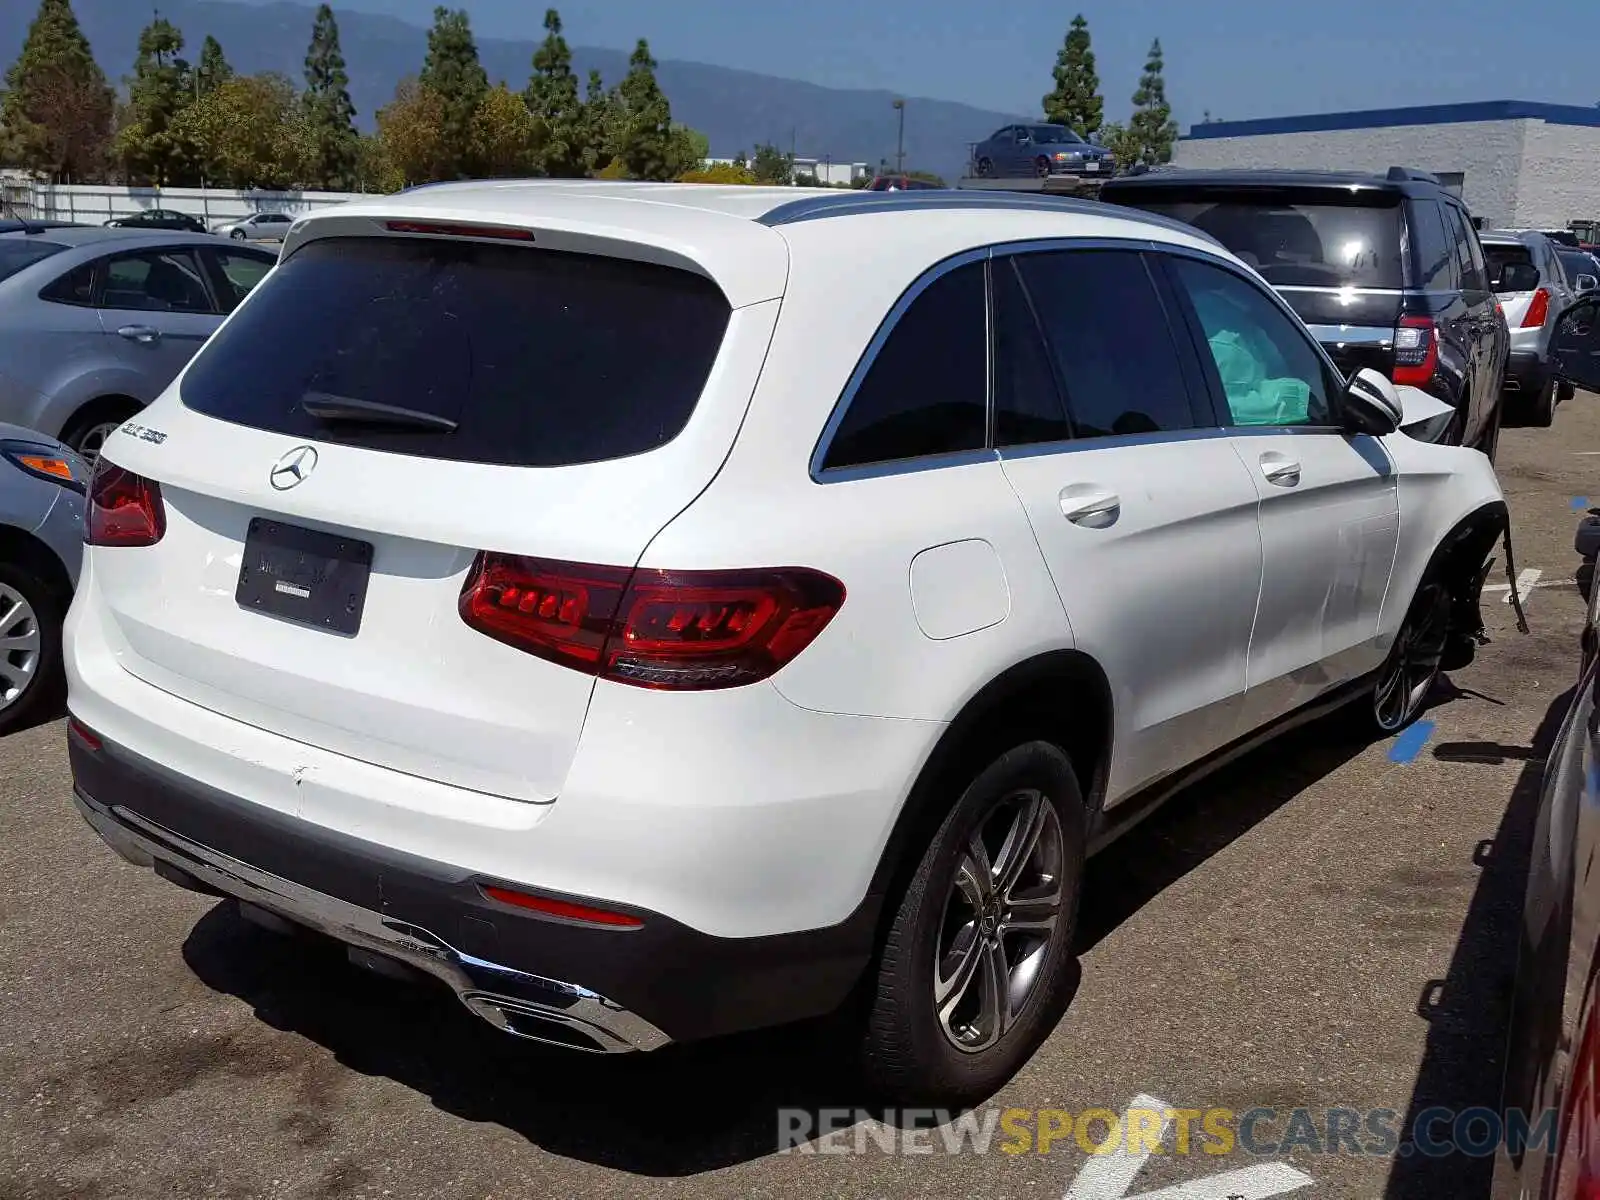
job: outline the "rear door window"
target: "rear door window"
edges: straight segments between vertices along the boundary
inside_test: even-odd
[[[1016,261],[1065,392],[1069,415],[1077,438],[1123,436],[1192,429],[1213,423],[1208,415],[1203,419],[1192,403],[1167,312],[1142,256],[1133,251],[1065,251],[1018,254]]]
[[[699,274],[639,261],[440,239],[345,238],[313,241],[278,266],[253,297],[196,357],[182,383],[182,401],[191,409],[231,422],[286,435],[417,456],[488,464],[550,467],[610,460],[653,450],[675,438],[689,421],[721,346],[731,311],[720,289]],[[377,405],[403,410],[415,417],[403,424],[350,419],[348,413]],[[315,417],[302,402],[321,400]],[[343,403],[345,416],[326,415]]]
[[[109,309],[165,312],[210,313],[215,310],[197,258],[189,251],[168,251],[113,256],[104,263],[98,306]]]
[[[1118,194],[1117,201],[1179,219],[1210,234],[1276,286],[1398,288],[1405,286],[1400,195],[1381,192],[1341,193],[1326,189],[1177,189],[1167,186]]]
[[[988,374],[984,264],[976,262],[951,269],[927,284],[899,317],[862,378],[829,445],[823,469],[899,461],[980,449],[986,445]]]
[[[992,272],[995,409],[995,443],[1001,447],[1043,443],[1070,439],[1071,430],[1046,346],[1030,301],[1017,275],[1014,258],[995,259]]]

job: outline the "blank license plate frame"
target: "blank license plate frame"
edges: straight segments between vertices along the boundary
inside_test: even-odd
[[[354,637],[360,630],[374,549],[369,542],[260,517],[249,522],[236,592],[236,602],[245,609],[298,624]]]

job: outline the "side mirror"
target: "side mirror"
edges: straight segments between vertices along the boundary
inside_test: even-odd
[[[1344,425],[1349,432],[1380,437],[1393,433],[1401,427],[1404,416],[1402,403],[1391,381],[1373,368],[1363,368],[1347,382],[1343,398]]]
[[[1564,311],[1558,319],[1551,345],[1551,354],[1563,378],[1580,387],[1593,391],[1600,391],[1600,296],[1590,294]]]
[[[1580,296],[1600,289],[1600,280],[1593,275],[1587,274],[1579,274],[1574,281],[1575,292]]]

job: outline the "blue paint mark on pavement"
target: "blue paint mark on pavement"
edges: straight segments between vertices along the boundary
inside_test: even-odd
[[[1577,496],[1572,498],[1570,505],[1571,510],[1583,510],[1588,508],[1590,504],[1590,499],[1586,496]]]
[[[1435,727],[1432,721],[1417,721],[1395,738],[1389,753],[1390,760],[1397,763],[1410,763],[1416,758],[1431,735]]]

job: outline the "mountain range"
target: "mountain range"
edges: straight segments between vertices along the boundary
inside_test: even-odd
[[[694,62],[662,60],[656,73],[676,119],[707,134],[713,156],[730,156],[764,141],[803,156],[870,163],[894,162],[897,131],[892,92],[833,89],[795,80]],[[186,56],[195,60],[206,34],[218,38],[232,67],[241,72],[278,71],[300,81],[315,7],[288,2],[230,3],[223,0],[159,0],[160,12],[186,35]],[[359,125],[371,129],[374,112],[389,100],[399,79],[419,71],[426,52],[426,29],[403,20],[335,7]],[[1019,117],[947,101],[909,97],[906,102],[905,145],[907,169],[926,169],[953,179],[967,162],[967,145]],[[72,0],[75,12],[108,79],[119,84],[132,70],[140,30],[151,18],[151,8],[133,0]],[[478,39],[479,54],[492,83],[503,79],[518,91],[526,83],[535,46],[542,37],[540,6],[529,4],[530,40]],[[21,48],[35,6],[28,0],[0,3],[0,63],[12,62]],[[627,50],[573,46],[574,67],[581,79],[597,68],[609,86],[620,80],[627,68]]]

